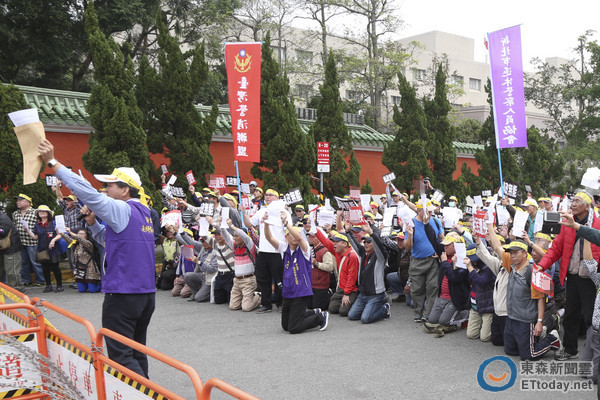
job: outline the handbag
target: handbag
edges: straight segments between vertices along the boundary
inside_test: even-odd
[[[42,250],[44,251],[38,251],[36,255],[36,260],[39,262],[46,262],[50,261],[50,257],[49,254],[47,250]]]
[[[8,232],[5,238],[1,239],[0,240],[0,251],[3,250],[5,250],[9,248],[11,244],[11,240],[10,240],[12,232],[12,227]]]

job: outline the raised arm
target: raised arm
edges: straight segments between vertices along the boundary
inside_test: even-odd
[[[263,217],[264,229],[265,237],[270,244],[275,248],[278,249],[279,247],[279,241],[272,235],[269,224],[265,222],[268,218],[268,214],[269,213],[265,212]]]
[[[303,253],[307,253],[309,249],[308,244],[298,228],[293,226],[287,217],[287,213],[283,211],[281,213],[281,219],[284,225],[288,230],[289,234],[297,241]],[[274,246],[276,245],[271,242]]]

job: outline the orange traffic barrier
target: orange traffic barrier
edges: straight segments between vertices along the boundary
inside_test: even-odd
[[[210,400],[211,394],[212,389],[215,388],[231,396],[241,400],[259,400],[258,398],[251,395],[230,384],[227,383],[216,378],[211,378],[205,382],[202,391],[198,400]]]
[[[107,384],[104,371],[138,390],[141,385],[145,386],[144,393],[153,392],[152,397],[163,397],[172,400],[185,400],[184,398],[108,358],[103,352],[103,345],[104,337],[109,337],[187,374],[193,386],[197,399],[206,400],[210,399],[213,387],[239,400],[258,400],[257,398],[232,385],[215,378],[210,379],[204,384],[194,368],[173,358],[108,329],[102,328],[96,332],[91,322],[71,312],[49,302],[36,297],[31,299],[26,295],[0,282],[0,293],[16,302],[0,304],[0,312],[9,313],[15,317],[24,328],[3,331],[11,336],[38,333],[38,348],[39,354],[49,357],[48,344],[54,342],[81,357],[91,361],[94,368],[95,387],[98,400],[106,400],[107,390]],[[90,347],[60,332],[47,322],[38,306],[42,306],[76,322],[84,326],[90,338]],[[38,399],[48,399],[47,395],[34,393],[18,396],[21,400]],[[18,308],[27,310],[28,317],[16,311]]]
[[[103,343],[104,336],[109,337],[151,357],[175,368],[187,374],[193,385],[198,399],[203,387],[202,382],[196,370],[190,366],[162,353],[148,347],[124,336],[115,332],[105,328],[101,328],[97,334],[97,343]],[[101,361],[115,369],[124,373],[136,381],[141,383],[156,392],[162,394],[170,399],[185,400],[184,398],[155,383],[123,366],[111,360],[104,355],[100,355]]]

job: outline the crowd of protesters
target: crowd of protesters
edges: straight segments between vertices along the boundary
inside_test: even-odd
[[[155,245],[162,248],[163,262],[156,272],[157,287],[193,302],[227,303],[230,309],[261,313],[280,311],[282,329],[294,334],[313,328],[325,331],[333,314],[367,324],[391,319],[391,302],[404,303],[413,309],[413,322],[423,325],[423,331],[438,338],[451,332],[465,330],[467,337],[502,346],[506,354],[536,361],[552,349],[556,360],[600,361],[600,301],[596,295],[600,277],[597,266],[600,255],[599,200],[582,189],[558,202],[546,197],[530,197],[520,205],[501,193],[461,204],[455,196],[439,197],[426,178],[422,193],[401,193],[388,183],[384,194],[366,204],[356,203],[361,210],[358,217],[350,211],[335,210],[328,204],[309,208],[300,203],[285,204],[276,188],[261,188],[252,180],[244,202],[236,189],[229,194],[213,188],[188,188],[191,205],[182,191],[174,193],[163,178],[162,226],[155,221]],[[82,206],[72,194],[64,199],[59,186],[53,188],[64,214],[66,230],[58,233],[51,209],[43,204],[33,210],[31,197],[20,193],[12,219],[0,213],[0,239],[11,237],[11,245],[2,251],[4,281],[16,288],[38,283],[46,285],[44,292],[63,291],[58,259],[65,252],[80,292],[99,292],[103,249],[89,238],[85,223],[78,215]],[[552,290],[543,290],[532,284],[532,276],[544,271],[552,282]],[[587,332],[586,348],[579,357],[578,337]],[[546,221],[546,216],[561,211],[561,224]],[[475,230],[475,213],[487,215]],[[56,289],[51,285],[51,273],[55,273]],[[58,244],[63,239],[67,246],[64,252]],[[516,229],[516,219],[527,220]],[[165,218],[175,211],[179,219]]]

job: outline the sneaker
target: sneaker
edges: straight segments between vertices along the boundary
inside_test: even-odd
[[[261,307],[255,312],[258,314],[268,313],[272,311],[272,307],[266,308],[268,307],[263,306],[259,306]]]
[[[564,350],[560,351],[555,353],[555,360],[560,361],[564,361],[570,359],[578,358],[578,354],[571,354],[567,352]]]
[[[313,311],[316,314],[321,314],[322,312],[321,308],[314,308]]]
[[[423,324],[423,328],[424,332],[429,333],[435,333],[440,327],[440,325],[438,324],[433,324],[428,322],[424,322]]]
[[[540,335],[539,340],[543,340],[547,335],[547,327],[545,326],[543,326],[543,330],[541,334]]]
[[[32,283],[31,286],[36,287],[40,287],[44,285],[43,281],[42,283],[36,282],[37,283]]]
[[[406,298],[404,295],[400,295],[398,296],[391,301],[394,302],[398,302],[400,303],[405,302]]]
[[[553,336],[557,339],[550,344],[550,348],[553,350],[559,350],[561,346],[561,343],[559,335],[557,331],[556,330],[552,330],[549,335]]]
[[[382,306],[386,309],[386,316],[382,319],[387,320],[391,318],[391,308],[390,303],[386,303]]]
[[[423,323],[422,318],[420,317],[414,317],[413,322],[415,323],[419,323],[419,324]]]
[[[78,289],[78,286],[75,284],[69,284],[68,287],[72,289]]]
[[[55,290],[54,291],[54,292],[59,293],[64,291],[64,290],[63,286],[57,286]]]
[[[428,322],[428,318],[427,316],[423,316],[421,319],[421,322]]]
[[[319,331],[323,331],[327,328],[329,319],[329,312],[327,311],[321,313],[323,320],[319,329]]]
[[[188,302],[192,302],[195,301],[195,297],[193,296],[191,296],[188,298],[187,299]]]
[[[46,293],[53,292],[53,287],[52,285],[48,285],[44,288],[43,293]]]

